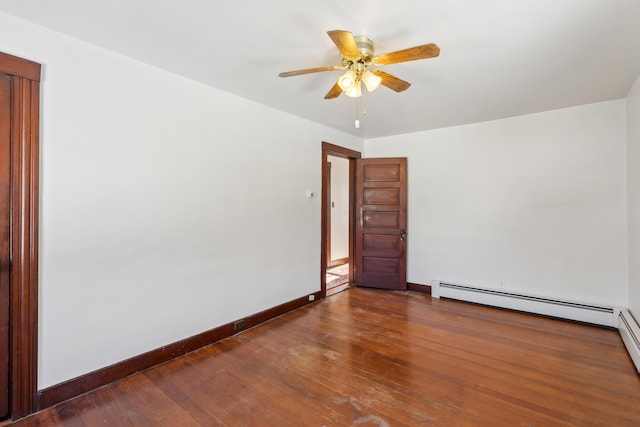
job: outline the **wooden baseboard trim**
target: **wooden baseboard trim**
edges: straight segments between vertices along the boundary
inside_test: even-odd
[[[160,364],[255,326],[286,313],[310,304],[309,296],[304,296],[238,320],[231,322],[201,333],[150,351],[117,363],[43,389],[38,392],[40,410],[47,408],[128,376]],[[321,299],[321,291],[313,293],[315,302]]]
[[[429,285],[425,285],[413,283],[407,283],[407,289],[409,290],[418,292],[423,293],[428,295],[432,295],[432,287]]]

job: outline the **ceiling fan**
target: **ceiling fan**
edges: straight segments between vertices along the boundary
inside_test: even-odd
[[[280,78],[320,72],[341,70],[346,71],[323,98],[328,99],[337,98],[342,92],[351,97],[358,97],[362,95],[362,82],[370,93],[381,84],[397,92],[401,92],[409,88],[410,83],[379,69],[369,69],[369,67],[380,66],[435,57],[439,56],[440,50],[436,44],[427,44],[384,54],[374,57],[374,45],[372,40],[364,36],[354,37],[351,32],[340,30],[334,30],[326,32],[338,48],[341,54],[341,65],[319,67],[279,73]]]

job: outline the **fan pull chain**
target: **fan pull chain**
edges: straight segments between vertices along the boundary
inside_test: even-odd
[[[363,93],[364,97],[363,98],[363,116],[366,116],[367,114],[367,94],[368,90],[364,90]]]
[[[356,100],[356,105],[355,116],[356,118],[354,124],[355,128],[359,128],[360,127],[359,112],[359,101],[357,97]]]

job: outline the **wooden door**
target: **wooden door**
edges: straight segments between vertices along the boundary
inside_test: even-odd
[[[38,251],[39,152],[38,148],[39,128],[39,102],[41,66],[37,63],[0,52],[0,311],[0,424],[4,418],[17,419],[37,410],[37,373]]]
[[[10,77],[0,73],[0,420],[9,416],[9,409],[10,388],[9,379],[9,317],[10,260],[9,256],[10,250],[10,138]]]
[[[407,290],[406,277],[407,181],[406,158],[378,158],[376,159],[359,159],[357,165],[356,206],[356,245],[355,249],[356,285],[361,286],[403,290]]]

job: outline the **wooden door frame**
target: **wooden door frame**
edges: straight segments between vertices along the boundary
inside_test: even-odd
[[[355,212],[356,160],[361,158],[360,152],[342,147],[322,141],[322,180],[321,203],[321,296],[326,298],[326,272],[328,265],[328,246],[328,222],[327,217],[330,211],[328,201],[330,172],[328,165],[328,155],[345,158],[349,160],[349,283],[355,282],[355,277],[353,265],[354,256],[355,228]]]
[[[20,418],[36,411],[38,407],[37,397],[38,309],[38,236],[39,214],[39,109],[41,64],[0,52],[0,72],[11,77],[10,93],[11,123],[11,161],[10,171],[11,203],[10,215],[11,219],[10,241],[11,248],[10,307],[9,349],[10,353],[10,419]]]
[[[326,224],[326,231],[324,234],[326,241],[325,245],[326,247],[326,267],[331,268],[331,248],[332,238],[331,234],[332,220],[332,207],[329,205],[332,198],[332,172],[331,170],[332,164],[327,158],[326,168],[323,168],[323,172],[326,170],[326,175],[323,179],[323,192],[322,196],[327,205],[325,216]]]

